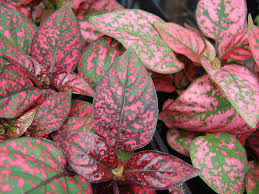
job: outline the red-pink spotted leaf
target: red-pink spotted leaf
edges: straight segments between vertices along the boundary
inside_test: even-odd
[[[4,98],[5,97],[9,94],[13,94],[20,91],[25,90],[34,89],[34,86],[32,82],[14,65],[9,63],[8,65],[4,66],[0,72],[0,98]]]
[[[249,47],[248,40],[248,35],[246,31],[244,31],[244,32],[232,35],[230,38],[225,38],[220,42],[218,47],[219,57],[222,60],[226,60],[230,59],[237,60],[243,60],[247,59],[252,58],[252,54]]]
[[[7,39],[21,51],[25,53],[27,53],[32,41],[32,39],[34,35],[36,30],[36,26],[26,17],[20,13],[14,10],[4,6],[0,6],[0,34],[7,38]]]
[[[200,0],[197,6],[196,11],[196,19],[199,26],[203,33],[207,36],[214,39],[217,41],[221,40],[225,38],[230,38],[233,34],[242,33],[246,26],[246,18],[247,14],[246,1],[244,0],[237,0],[233,1],[225,0]]]
[[[96,30],[94,26],[89,22],[89,17],[92,16],[98,15],[120,9],[124,9],[123,8],[116,0],[87,0],[86,2],[82,3],[76,11],[76,16],[79,21],[80,29],[82,36],[85,41],[90,42],[94,41],[101,37],[103,34]]]
[[[163,22],[163,20],[156,16],[144,11],[138,10],[130,10],[124,9],[97,16],[91,17],[90,18],[91,23],[101,32],[114,38],[121,42],[125,48],[132,47],[136,53],[142,61],[145,66],[153,71],[160,73],[169,73],[176,72],[182,69],[184,66],[176,57],[171,49],[161,38],[158,31],[153,27],[155,22]]]
[[[88,5],[93,3],[95,0],[57,0],[53,1],[55,2],[57,7],[59,8],[61,7],[68,2],[70,3],[71,8],[76,10],[77,9],[78,9],[81,4],[85,2],[89,3],[88,4]]]
[[[31,18],[30,7],[26,6],[19,6],[19,5],[18,1],[6,1],[4,0],[3,4],[2,2],[1,5],[9,8],[18,12],[24,16],[28,18]]]
[[[170,128],[167,132],[166,136],[167,138],[167,142],[170,146],[171,148],[184,155],[190,157],[189,150],[192,142],[196,137],[201,136],[202,133],[193,132],[187,131],[177,128],[173,127],[175,128]]]
[[[257,161],[258,159],[259,161],[259,140],[258,142],[259,136],[259,130],[258,130],[254,133],[248,138],[246,144],[247,142],[247,147],[251,150],[253,154]]]
[[[138,57],[132,49],[128,49],[123,55],[119,57],[116,61],[106,73],[102,80],[100,80],[96,88],[93,105],[94,111],[94,116],[97,134],[106,139],[109,144],[125,151],[132,151],[144,146],[152,139],[156,126],[158,111],[158,104],[155,89],[151,78],[145,68],[142,64]]]
[[[112,38],[107,36],[103,36],[88,46],[85,50],[81,57],[80,61],[78,65],[78,74],[86,80],[87,80],[90,86],[94,88],[99,80],[103,77],[105,73],[118,56],[120,56],[125,49],[124,48],[119,42]]]
[[[259,27],[258,27],[254,25],[252,20],[251,15],[249,15],[248,20],[248,39],[250,48],[255,61],[258,67],[259,67]]]
[[[120,194],[156,194],[156,191],[155,190],[151,190],[144,187],[140,185],[132,184],[126,184],[124,185],[119,185],[119,190]]]
[[[24,137],[22,138],[17,138],[12,140],[2,141],[0,144],[1,149],[0,150],[0,192],[3,193],[71,193],[87,193],[91,194],[92,192],[90,184],[83,177],[76,175],[71,177],[65,169],[66,161],[64,154],[61,148],[56,146],[54,143],[48,140],[39,138]]]
[[[151,76],[155,86],[156,91],[159,92],[164,92],[171,93],[176,90],[175,86],[173,85],[173,81],[170,75],[165,74],[161,74],[154,72],[153,71]]]
[[[258,120],[259,114],[259,84],[257,78],[253,74],[247,67],[239,65],[233,64],[226,65],[220,68],[215,68],[211,61],[206,59],[202,59],[202,64],[205,69],[210,76],[217,84],[222,90],[231,104],[240,115],[251,127],[255,128]]]
[[[79,27],[75,16],[68,3],[66,5],[59,9],[54,13],[44,22],[36,33],[33,39],[31,51],[31,54],[38,59],[41,64],[45,64],[48,68],[51,79],[54,73],[54,75],[61,72],[71,72],[75,67],[79,59],[80,54],[81,50],[81,43]]]
[[[154,23],[155,26],[159,33],[162,38],[174,52],[185,55],[187,57],[194,62],[200,63],[200,57],[205,49],[206,48],[206,44],[204,42],[203,38],[196,33],[181,26],[173,23],[168,23],[162,22],[164,23]]]
[[[31,125],[28,129],[26,133],[28,135],[42,137],[54,131],[58,130],[66,119],[68,117],[71,106],[71,93],[58,92],[54,92],[50,94],[49,94],[42,104],[40,104],[37,111],[32,124]]]
[[[8,127],[6,131],[6,135],[12,137],[18,137],[22,135],[27,129],[31,124],[34,118],[35,114],[37,110],[37,107],[31,109],[22,115],[22,116],[15,120],[11,120],[8,124]]]
[[[117,167],[118,161],[117,155],[111,147],[100,137],[91,133],[87,133],[79,131],[67,131],[59,134],[59,139],[61,146],[65,152],[67,159],[69,163],[76,172],[86,178],[90,182],[96,182],[112,180],[113,176],[111,170]]]
[[[183,94],[179,97],[165,109],[160,113],[159,118],[170,128],[177,127],[181,129],[189,131],[206,132],[229,132],[239,134],[246,132],[251,132],[255,130],[247,125],[245,121],[238,114],[228,101],[225,96],[221,89],[210,79],[208,75],[204,75],[192,83],[190,87],[183,92]]]
[[[73,131],[80,131],[84,132],[95,133],[94,128],[95,127],[93,117],[86,116],[88,117],[68,117],[67,119],[58,130],[53,133],[52,137],[54,142],[59,145],[60,145],[59,138],[59,134],[64,133],[62,132]]]
[[[250,161],[248,165],[248,171],[246,177],[246,193],[249,194],[255,194],[259,193],[259,162],[257,161]]]
[[[13,118],[21,116],[23,113],[27,111],[31,108],[36,106],[42,103],[45,99],[52,91],[50,90],[45,89],[41,90],[35,89],[26,89],[28,90],[23,90],[18,92],[9,94],[3,98],[0,99],[0,117],[3,118]]]
[[[91,103],[80,100],[72,100],[71,108],[70,110],[69,117],[86,117],[88,116],[93,117],[93,110],[92,105]]]
[[[135,154],[130,157],[124,164],[124,174],[125,180],[132,181],[147,188],[154,189],[168,189],[176,184],[181,183],[190,179],[198,175],[200,170],[194,168],[190,165],[179,159],[171,155],[155,151],[143,151]]]
[[[201,171],[200,176],[215,192],[220,193],[238,193],[242,194],[245,189],[245,177],[247,170],[247,161],[246,154],[245,150],[235,137],[226,133],[215,133],[213,134],[208,134],[205,136],[201,136],[195,139],[192,143],[190,150],[190,154],[193,165]]]
[[[53,82],[54,87],[61,91],[70,91],[77,94],[85,95],[89,96],[93,96],[94,92],[93,90],[84,79],[77,74],[73,73],[61,73],[54,77]]]

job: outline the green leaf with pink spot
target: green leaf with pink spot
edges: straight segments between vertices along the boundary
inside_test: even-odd
[[[258,27],[254,25],[252,20],[251,15],[249,15],[248,20],[248,37],[249,45],[255,61],[258,67],[259,67],[259,27]]]
[[[92,118],[93,114],[93,111],[92,104],[88,102],[80,100],[72,100],[71,108],[70,112],[69,117],[84,117],[91,116]]]
[[[4,141],[0,143],[0,159],[1,157],[0,166],[0,192],[3,193],[71,193],[93,193],[90,184],[83,177],[76,175],[72,176],[65,168],[66,164],[66,160],[63,152],[61,148],[56,146],[54,143],[48,140],[39,138],[24,137],[16,139]]]
[[[190,148],[190,154],[193,165],[201,171],[200,176],[215,192],[220,193],[238,193],[242,194],[245,189],[245,178],[247,170],[247,163],[246,152],[242,145],[238,141],[235,137],[226,133],[216,133],[212,134],[208,134],[205,136],[201,136],[193,140],[192,144]]]
[[[255,194],[259,193],[259,161],[250,161],[248,165],[248,170],[246,178],[246,190],[247,194]]]
[[[123,44],[124,47],[127,48],[132,47],[143,63],[146,67],[156,72],[163,73],[169,73],[176,72],[182,69],[185,66],[179,61],[178,61],[175,55],[171,49],[161,38],[158,31],[153,26],[155,22],[163,22],[163,20],[156,16],[144,11],[138,10],[132,10],[122,9],[124,10],[113,11],[113,12],[97,16],[90,17],[91,23],[101,32],[116,39]]]
[[[202,60],[202,64],[205,69],[210,76],[222,90],[231,104],[240,115],[251,127],[255,128],[258,120],[259,114],[259,85],[258,81],[256,77],[247,67],[235,64],[231,64],[225,65],[219,68],[213,66],[213,61],[204,58]]]
[[[200,0],[197,6],[196,11],[196,19],[199,26],[203,33],[207,36],[217,41],[221,40],[225,38],[230,38],[233,34],[240,33],[246,28],[246,17],[247,13],[246,2],[245,0],[237,0],[233,1],[225,0]]]

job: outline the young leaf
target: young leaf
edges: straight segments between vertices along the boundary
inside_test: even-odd
[[[36,107],[34,108],[33,108],[28,111],[19,118],[16,120],[12,120],[9,124],[8,122],[8,127],[6,131],[6,135],[9,136],[14,137],[18,137],[22,135],[27,129],[31,124],[34,118],[35,114],[37,110],[37,107]]]
[[[181,26],[173,23],[159,23],[155,22],[154,24],[160,35],[163,39],[174,52],[179,53],[184,55],[194,62],[200,63],[200,57],[206,47],[206,45],[204,42],[203,38],[196,33]]]
[[[13,118],[21,116],[24,112],[28,111],[31,108],[36,106],[40,104],[45,100],[46,96],[52,92],[51,90],[40,90],[35,89],[31,90],[23,90],[13,94],[10,94],[5,97],[0,99],[0,117],[3,118]]]
[[[31,54],[38,59],[41,64],[45,64],[47,66],[50,73],[50,77],[52,78],[53,74],[55,75],[61,72],[72,72],[79,59],[81,48],[81,43],[79,27],[74,14],[68,4],[67,4],[59,9],[46,20],[35,34],[34,38],[32,43]]]
[[[119,42],[112,38],[107,36],[103,36],[97,40],[87,47],[81,57],[80,61],[78,65],[78,74],[86,80],[87,80],[90,86],[94,88],[97,83],[104,75],[114,61],[115,61],[116,57],[120,56],[125,49],[124,48]]]
[[[164,92],[171,93],[176,90],[175,86],[173,85],[173,81],[171,77],[170,76],[170,75],[165,74],[161,74],[154,72],[153,71],[151,76],[155,86],[156,91],[159,92]]]
[[[257,161],[251,161],[250,163],[249,161],[248,167],[248,171],[246,177],[246,190],[247,194],[254,194],[259,193],[259,162]]]
[[[248,40],[248,36],[247,32],[242,32],[244,33],[240,33],[232,35],[230,38],[224,38],[219,44],[218,48],[219,54],[219,58],[222,60],[226,60],[230,59],[237,60],[243,60],[247,59],[252,58],[252,54],[249,47]]]
[[[32,124],[28,130],[27,129],[27,134],[29,134],[32,136],[37,136],[42,137],[48,134],[53,131],[59,129],[68,116],[71,106],[71,93],[55,92],[52,93],[48,95],[48,96],[39,107],[35,116]]]
[[[21,51],[25,53],[27,53],[32,41],[32,39],[36,30],[36,26],[29,19],[25,17],[20,13],[14,10],[4,6],[0,6],[0,34],[7,38],[7,39]]]
[[[132,47],[136,53],[142,61],[145,66],[153,71],[160,73],[169,73],[176,72],[182,69],[185,66],[179,61],[178,61],[172,50],[168,46],[160,37],[159,33],[153,26],[155,22],[163,22],[163,20],[156,16],[144,11],[138,10],[128,10],[124,9],[97,16],[91,17],[90,18],[91,23],[101,32],[114,38],[121,42],[125,48]]]
[[[124,164],[124,176],[126,180],[135,182],[135,183],[151,189],[168,189],[176,184],[181,183],[190,179],[198,175],[200,170],[194,168],[188,164],[181,160],[171,155],[155,151],[143,151],[135,154],[130,157]]]
[[[118,161],[117,155],[114,151],[103,139],[98,136],[91,133],[86,133],[79,131],[67,131],[59,134],[59,141],[62,147],[65,152],[67,159],[69,163],[76,172],[86,178],[90,182],[94,182],[107,181],[112,179],[113,177],[111,170],[117,167]]]
[[[57,146],[52,142],[45,139],[26,137],[10,140],[4,141],[0,143],[0,159],[1,157],[0,166],[0,192],[3,193],[44,193],[86,193],[84,192],[91,193],[91,187],[89,183],[87,183],[85,179],[79,176],[69,177],[67,172],[65,170],[65,166],[66,162],[65,157],[61,148]]]
[[[251,15],[249,15],[248,20],[248,39],[250,48],[255,61],[258,67],[259,67],[259,27],[258,27],[254,25],[252,20]]]
[[[189,131],[210,132],[230,132],[238,134],[250,131],[250,132],[255,130],[247,125],[245,121],[238,114],[228,101],[225,96],[221,89],[210,79],[208,75],[204,75],[195,81],[194,81],[190,87],[174,102],[170,104],[167,108],[160,113],[159,118],[170,128],[177,127],[181,129]]]
[[[215,68],[211,61],[206,59],[202,59],[202,64],[205,69],[213,80],[215,81],[225,94],[227,98],[235,109],[240,115],[251,127],[255,128],[258,120],[259,114],[259,95],[258,88],[259,86],[257,78],[246,67],[234,64],[226,65],[220,68]]]
[[[93,110],[92,105],[91,103],[79,100],[72,100],[71,108],[70,110],[69,117],[84,117],[91,116],[92,118],[93,114]]]
[[[58,90],[63,91],[70,91],[77,94],[80,94],[89,96],[93,96],[94,92],[92,89],[84,79],[77,74],[73,73],[69,73],[65,72],[67,73],[62,73],[55,76],[53,80],[53,84]]]
[[[233,1],[225,0],[200,0],[197,6],[196,13],[196,19],[199,26],[203,33],[207,36],[217,41],[221,40],[225,38],[230,38],[233,34],[242,33],[242,32],[246,26],[245,24],[247,15],[246,2],[245,0],[237,0]]]
[[[171,148],[184,155],[189,157],[189,149],[193,140],[194,139],[199,136],[201,135],[201,133],[186,131],[183,130],[178,128],[170,128],[167,132],[166,136],[167,138],[167,142],[170,146]]]
[[[247,165],[246,152],[242,146],[235,137],[226,133],[217,133],[213,134],[208,134],[204,136],[199,137],[194,140],[190,148],[190,154],[193,165],[197,168],[201,170],[200,176],[215,192],[220,193],[243,193],[245,188],[244,182],[247,169]]]
[[[122,56],[121,55],[106,73],[102,80],[100,80],[97,86],[94,98],[93,109],[94,107],[94,116],[97,134],[105,138],[109,144],[125,151],[132,151],[145,145],[150,141],[153,136],[156,126],[158,111],[158,105],[157,98],[153,83],[145,68],[142,64],[138,57],[132,49],[128,49]]]

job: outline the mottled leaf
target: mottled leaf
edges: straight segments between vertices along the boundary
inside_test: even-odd
[[[4,52],[7,53],[15,53],[22,52],[14,45],[6,38],[0,34],[0,53]],[[2,70],[3,65],[7,63],[7,60],[3,57],[0,54],[0,67]]]
[[[33,136],[37,136],[42,137],[48,134],[53,131],[59,129],[68,116],[71,106],[71,93],[56,92],[52,92],[54,93],[49,94],[42,104],[40,104],[34,118],[33,122],[27,131],[27,134]]]
[[[255,127],[259,116],[259,89],[258,91],[259,86],[257,78],[253,74],[249,69],[245,67],[240,65],[232,64],[226,65],[220,68],[215,68],[211,61],[206,59],[202,59],[202,64],[205,69],[210,76],[217,84],[222,90],[231,104],[240,115],[251,127]]]
[[[89,21],[89,17],[106,13],[119,9],[123,9],[123,7],[115,0],[87,0],[86,2],[82,3],[76,11],[76,15],[79,22],[81,34],[85,41],[90,42],[91,42],[96,40],[104,34],[99,33],[95,28]]]
[[[34,38],[32,43],[31,54],[38,59],[41,64],[45,64],[48,68],[51,79],[54,73],[55,74],[62,72],[71,72],[75,67],[79,59],[81,48],[81,43],[79,27],[74,14],[68,4],[59,9],[46,20],[35,34]]]
[[[156,91],[159,92],[164,92],[171,93],[176,90],[175,86],[173,85],[173,81],[170,75],[165,74],[161,74],[153,72],[152,71],[152,75],[151,76],[155,86]]]
[[[34,89],[32,90],[23,90],[13,94],[10,94],[0,100],[0,117],[3,118],[13,118],[21,116],[24,112],[28,111],[31,107],[34,107],[40,104],[45,100],[46,96],[52,92],[53,91],[44,89],[42,90]]]
[[[71,108],[70,110],[69,117],[80,117],[93,116],[93,110],[92,105],[91,103],[80,100],[72,100]]]
[[[132,184],[127,184],[119,186],[119,188],[120,194],[156,194],[156,191],[154,190],[150,190],[140,185]]]
[[[258,27],[254,25],[252,20],[251,15],[249,15],[248,20],[248,39],[250,48],[255,61],[258,67],[259,67],[259,27]]]
[[[45,139],[26,137],[4,141],[0,143],[0,180],[0,192],[3,193],[71,193],[91,193],[91,187],[89,183],[87,183],[85,179],[79,176],[70,177],[68,172],[65,169],[66,160],[61,148],[57,146],[52,142]]]
[[[86,3],[90,4],[96,0],[56,0],[53,2],[55,2],[58,8],[62,7],[62,6],[68,2],[69,2],[72,9],[78,9],[80,5],[81,4],[85,2],[88,2]]]
[[[20,4],[20,7],[18,1],[10,1],[2,0],[5,2],[1,3],[1,5],[9,8],[13,10],[17,10],[16,11],[21,13],[22,15],[28,17],[26,18],[31,18],[30,8],[26,6],[21,6]]]
[[[183,94],[179,97],[165,109],[160,113],[159,118],[170,128],[177,127],[181,129],[189,131],[210,132],[230,132],[238,134],[250,131],[250,132],[255,130],[247,125],[245,121],[238,114],[228,101],[225,96],[221,89],[210,79],[208,75],[204,75],[193,82],[189,88],[185,90]]]
[[[89,85],[93,87],[94,88],[98,81],[103,77],[105,73],[118,56],[120,56],[125,49],[123,47],[119,42],[112,38],[107,36],[103,36],[91,44],[87,47],[86,48],[81,57],[80,61],[78,65],[78,72],[81,77],[88,81]]]
[[[242,146],[235,137],[226,133],[217,133],[213,134],[208,134],[204,136],[199,137],[194,140],[190,148],[190,152],[191,158],[193,165],[201,171],[200,176],[215,192],[220,193],[243,193],[245,188],[245,175],[247,171],[247,165],[246,152]]]
[[[154,189],[167,189],[176,184],[181,183],[190,179],[198,175],[200,170],[194,168],[188,164],[181,160],[171,155],[155,151],[143,151],[135,154],[130,157],[124,164],[124,175],[126,180],[130,180],[147,188]]]
[[[53,82],[53,84],[58,90],[63,91],[70,91],[77,94],[80,94],[89,96],[93,96],[94,92],[93,90],[84,79],[77,74],[73,73],[61,73],[54,77]]]
[[[183,68],[183,64],[179,61],[177,59],[172,50],[168,46],[161,38],[158,31],[153,27],[155,22],[163,22],[163,20],[156,16],[144,11],[138,10],[130,10],[124,9],[97,16],[91,17],[90,18],[91,23],[101,32],[114,38],[121,42],[125,48],[132,47],[136,53],[142,61],[144,65],[153,71],[161,73],[170,73],[179,71]]]
[[[248,147],[252,152],[256,160],[259,160],[259,140],[258,142],[259,138],[259,130],[258,130],[250,136],[247,140],[247,145]]]
[[[90,182],[97,182],[111,180],[113,177],[111,170],[117,167],[118,163],[118,159],[116,154],[112,148],[100,137],[91,133],[86,133],[78,131],[67,131],[59,135],[59,139],[61,146],[65,152],[68,162],[77,173],[83,176]]]
[[[142,64],[138,57],[132,49],[129,49],[121,56],[117,60],[106,73],[102,80],[100,80],[97,86],[94,98],[93,109],[94,107],[94,116],[97,134],[105,138],[107,142],[119,149],[126,151],[131,151],[144,146],[150,141],[155,131],[158,112],[158,104],[154,86],[151,78]]]
[[[233,1],[225,0],[200,0],[197,6],[196,11],[196,19],[199,26],[202,31],[205,35],[218,41],[226,38],[230,38],[234,34],[238,33],[242,33],[242,32],[246,26],[245,24],[246,20],[247,11],[246,6],[246,0],[237,0]]]
[[[21,51],[25,53],[27,53],[32,41],[32,39],[36,30],[36,26],[29,19],[25,17],[20,13],[14,10],[7,7],[1,6],[0,9],[0,34],[7,38],[7,39]]]
[[[259,193],[259,162],[257,161],[250,161],[248,165],[248,171],[246,177],[246,190],[247,194],[255,194]]]
[[[164,23],[154,23],[154,24],[160,35],[163,39],[174,52],[182,54],[189,58],[191,60],[195,62],[200,63],[200,57],[206,47],[206,45],[204,42],[203,38],[196,33],[181,26],[173,23],[168,23],[162,22]]]
[[[177,128],[170,128],[167,132],[166,136],[167,138],[167,142],[170,146],[171,148],[184,155],[189,157],[189,149],[193,140],[194,139],[202,134],[200,133],[187,131]]]
[[[237,60],[243,60],[247,59],[252,58],[252,54],[249,47],[248,40],[248,36],[247,32],[242,32],[244,33],[240,33],[232,35],[230,38],[225,38],[220,42],[218,47],[219,57],[222,60],[226,60],[230,59]]]
[[[22,116],[15,120],[11,120],[8,124],[8,127],[6,131],[6,135],[9,136],[14,137],[18,137],[22,135],[27,129],[31,124],[34,118],[35,114],[37,110],[37,107],[31,109],[22,115]]]

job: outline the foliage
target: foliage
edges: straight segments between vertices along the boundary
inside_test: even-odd
[[[258,120],[259,114],[258,55],[258,27],[254,25],[250,14],[246,23],[247,10],[245,0],[200,0],[196,10],[196,18],[199,30],[187,25],[183,26],[172,23],[167,23],[158,17],[142,10],[132,9],[125,9],[114,0],[49,0],[41,1],[23,0],[8,2],[0,0],[0,150],[0,192],[27,193],[31,192],[60,193],[101,193],[105,190],[115,193],[154,193],[156,189],[167,189],[181,193],[181,184],[198,175],[214,190],[219,193],[258,193]],[[164,122],[168,128],[167,135],[168,144],[179,153],[191,157],[193,166],[169,154],[145,149],[155,133],[158,118]],[[161,92],[179,95],[177,99],[167,99],[159,114],[158,108],[163,106],[158,101],[156,92]],[[247,154],[254,160],[248,163]],[[201,68],[206,73],[200,74]]]

